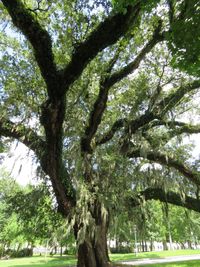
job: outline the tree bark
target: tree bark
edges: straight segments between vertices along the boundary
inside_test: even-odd
[[[78,252],[78,262],[77,267],[108,267],[109,265],[109,260],[107,252],[107,245],[104,241],[104,237],[100,236],[97,241],[91,240],[84,241],[83,243],[79,245]]]
[[[101,216],[101,212],[99,206],[97,208],[98,212],[95,212],[95,220],[97,232],[96,230],[94,234],[92,236],[88,225],[88,230],[83,241],[78,247],[78,260],[77,267],[106,267],[110,266],[109,264],[109,260],[107,242],[108,219],[107,217],[106,220]],[[78,231],[76,229],[75,234],[76,237],[78,232]]]

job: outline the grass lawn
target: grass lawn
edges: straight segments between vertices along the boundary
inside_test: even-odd
[[[73,266],[76,264],[76,260],[74,256],[66,256],[62,257],[56,256],[51,256],[45,257],[39,256],[35,256],[33,257],[21,258],[5,260],[0,260],[0,267],[60,267]],[[155,252],[139,253],[137,257],[132,253],[128,254],[114,254],[110,255],[111,260],[113,261],[126,260],[146,258],[161,258],[171,256],[185,255],[200,254],[200,250],[180,250],[176,251],[169,251]],[[173,263],[163,264],[148,265],[150,267],[200,267],[200,261],[195,260],[197,261],[192,260],[194,261],[189,261]],[[147,265],[145,265],[142,267],[147,267]]]
[[[166,251],[152,252],[138,253],[136,258],[134,253],[122,254],[112,254],[110,255],[110,259],[113,261],[130,260],[134,259],[151,258],[160,258],[172,256],[189,255],[200,254],[200,250],[176,250],[174,251]],[[200,263],[199,266],[200,267]]]
[[[20,258],[4,260],[0,260],[0,267],[44,267],[61,267],[72,266],[76,265],[76,260],[74,256],[65,256],[61,257],[57,256],[46,256],[48,257],[40,256],[32,256],[34,257]]]

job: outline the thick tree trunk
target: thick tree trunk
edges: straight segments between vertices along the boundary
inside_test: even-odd
[[[91,235],[89,227],[88,228],[88,233],[85,237],[84,241],[79,245],[78,250],[78,260],[77,267],[106,267],[110,266],[109,264],[109,260],[107,244],[107,239],[108,221],[103,219],[102,218],[100,214],[102,213],[98,212],[96,214],[97,217],[95,219],[97,232],[93,235]]]
[[[78,253],[78,262],[77,267],[108,267],[109,265],[109,260],[107,252],[107,247],[101,238],[99,238],[99,240],[95,242],[96,241],[83,241],[85,242],[80,245],[79,244]]]

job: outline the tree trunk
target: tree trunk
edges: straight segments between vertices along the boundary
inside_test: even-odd
[[[167,241],[167,236],[165,239],[164,238],[162,244],[163,242],[163,250],[168,250]]]
[[[109,260],[107,244],[108,219],[105,220],[101,218],[100,212],[96,212],[96,217],[99,213],[98,217],[95,218],[96,226],[97,231],[92,235],[91,235],[89,226],[84,240],[78,247],[78,260],[77,267],[106,267],[110,266],[109,264]],[[77,232],[75,234],[77,237]]]
[[[107,253],[107,246],[101,241],[101,237],[99,240],[94,243],[93,241],[84,241],[80,246],[79,244],[78,253],[78,262],[77,267],[108,267],[109,265],[109,259]]]
[[[142,236],[142,240],[140,244],[140,245],[142,248],[142,252],[145,252],[145,249],[144,240]]]

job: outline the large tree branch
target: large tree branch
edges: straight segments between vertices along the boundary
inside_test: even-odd
[[[128,133],[134,134],[138,129],[142,127],[151,128],[159,125],[163,125],[162,117],[172,108],[178,104],[185,94],[197,89],[200,87],[200,81],[195,81],[193,82],[180,87],[174,92],[173,92],[168,95],[156,105],[155,106],[152,111],[146,111],[146,113],[135,119],[128,122],[128,120],[124,118],[125,119],[120,119],[114,122],[113,126],[111,128],[107,133],[105,133],[103,137],[97,141],[97,145],[100,145],[105,143],[112,139],[115,133],[126,125],[125,132],[130,132]],[[198,133],[199,129],[198,130],[198,126],[193,126],[195,127],[185,125],[181,125],[184,128],[177,129],[177,134],[182,132],[193,133]],[[173,122],[169,123],[169,125],[173,126]],[[155,119],[160,119],[155,121],[154,122]],[[178,122],[176,124],[178,127]]]
[[[71,62],[67,65],[63,73],[63,79],[65,82],[65,89],[69,88],[69,85],[73,83],[80,75],[87,64],[96,56],[98,52],[102,51],[105,48],[113,44],[129,30],[132,25],[138,21],[140,12],[140,0],[135,6],[129,6],[125,14],[121,13],[107,18],[101,23],[99,25],[89,36],[86,41],[80,44],[75,50],[72,56]]]
[[[132,73],[133,71],[137,69],[141,61],[143,60],[147,53],[149,53],[156,44],[164,40],[164,34],[161,34],[160,32],[161,28],[161,24],[159,24],[155,30],[153,34],[153,36],[151,40],[144,46],[136,57],[136,58],[123,68],[118,71],[114,72],[107,80],[107,86],[110,87],[114,85],[116,83],[120,81],[128,75]]]
[[[177,105],[184,95],[190,92],[199,88],[200,88],[200,81],[195,81],[193,82],[180,87],[174,92],[170,94],[167,96],[156,105],[151,112],[147,111],[146,112],[146,113],[138,118],[131,121],[130,122],[127,127],[126,132],[132,133],[133,134],[140,128],[146,125],[151,122],[151,124],[154,119],[161,119],[162,121],[162,117],[170,110]]]
[[[120,128],[125,127],[125,126],[127,122],[127,120],[125,119],[120,119],[116,121],[115,121],[110,130],[106,133],[105,133],[103,137],[98,139],[96,142],[96,145],[101,145],[107,142],[112,139],[114,135]]]
[[[108,76],[101,81],[99,94],[97,100],[96,100],[92,111],[90,116],[89,123],[88,127],[86,129],[85,134],[81,142],[82,151],[86,151],[91,152],[92,150],[90,143],[96,132],[101,121],[104,110],[105,112],[107,102],[109,89],[117,82],[119,81],[135,70],[148,52],[155,46],[155,44],[164,39],[160,32],[161,24],[160,24],[155,30],[152,38],[145,46],[140,52],[134,60],[125,67],[119,71],[113,74]],[[98,145],[108,141],[113,135],[115,130],[123,124],[123,119],[115,123],[112,128],[109,132],[103,139],[98,142]],[[113,64],[110,65],[113,66]]]
[[[196,80],[191,83],[180,86],[176,91],[171,93],[158,103],[153,110],[154,113],[158,113],[159,117],[161,117],[178,104],[185,94],[189,93],[199,88],[200,88],[200,80]]]
[[[162,202],[169,203],[178,206],[182,207],[199,212],[200,212],[200,199],[196,199],[187,195],[183,197],[178,193],[171,191],[167,192],[160,188],[147,188],[147,189],[141,192],[136,196],[129,198],[128,202],[134,207],[141,205],[141,204],[144,200],[148,201],[149,200],[158,200]]]
[[[186,123],[178,121],[154,121],[144,127],[143,128],[143,136],[148,140],[151,145],[154,145],[155,141],[158,137],[148,133],[148,130],[150,130],[154,128],[154,127],[165,126],[167,131],[165,132],[163,132],[162,136],[159,136],[160,143],[166,143],[170,141],[173,138],[182,134],[199,134],[200,132],[200,125],[193,125]]]
[[[59,163],[63,173],[63,177],[56,175],[53,163],[50,169],[46,159],[47,143],[31,129],[26,127],[22,124],[15,124],[9,120],[1,119],[0,122],[0,136],[8,137],[19,141],[25,145],[29,148],[34,151],[40,162],[43,170],[49,176],[52,183],[58,204],[60,212],[64,215],[68,215],[72,206],[74,205],[75,201],[75,197],[73,194],[71,182],[68,174],[63,163]]]
[[[152,112],[148,112],[148,110],[146,113],[137,118],[133,120],[128,122],[128,119],[124,118],[125,119],[120,119],[114,122],[114,123],[109,131],[103,135],[103,137],[98,139],[96,143],[98,145],[104,144],[105,143],[112,139],[115,133],[122,128],[125,127],[125,132],[129,132],[129,133],[133,134],[140,128],[144,126],[155,119],[156,117]]]
[[[54,58],[52,50],[52,42],[50,37],[48,33],[38,22],[35,17],[31,12],[27,10],[23,3],[19,0],[2,0],[2,2],[6,8],[11,17],[14,24],[25,36],[30,42],[34,50],[35,57],[39,67],[42,75],[47,85],[49,97],[53,97],[59,92],[56,92],[55,88],[58,88],[57,84],[59,81],[57,73],[56,66],[54,62]]]
[[[153,151],[144,151],[146,152],[141,154],[141,150],[139,149],[134,149],[133,147],[133,149],[129,151],[126,153],[127,157],[132,158],[137,158],[142,157],[154,162],[160,163],[161,165],[165,165],[173,168],[177,170],[184,176],[197,185],[200,185],[200,173],[196,172],[198,171],[193,171],[186,165],[178,160],[175,159],[165,154],[159,152]]]
[[[173,122],[169,123],[168,122],[168,127],[172,128],[174,130],[169,131],[169,135],[171,138],[175,136],[180,135],[184,133],[192,134],[196,134],[200,133],[200,124],[194,125],[181,122],[177,122],[175,121],[173,127]],[[174,127],[177,126],[179,127]]]
[[[108,96],[109,88],[104,86],[104,84],[100,83],[100,87],[99,94],[94,104],[93,110],[91,112],[89,120],[89,124],[86,128],[85,133],[82,139],[81,140],[81,148],[82,152],[85,152],[92,153],[91,141],[95,134],[101,121],[103,114],[104,110],[105,112]]]
[[[19,123],[17,124],[14,123],[9,120],[1,119],[0,122],[0,136],[8,137],[19,141],[25,145],[30,149],[34,151],[38,158],[41,158],[41,154],[42,154],[44,150],[46,145],[44,140],[43,140],[41,136],[39,136],[31,129],[26,127],[22,124]]]

